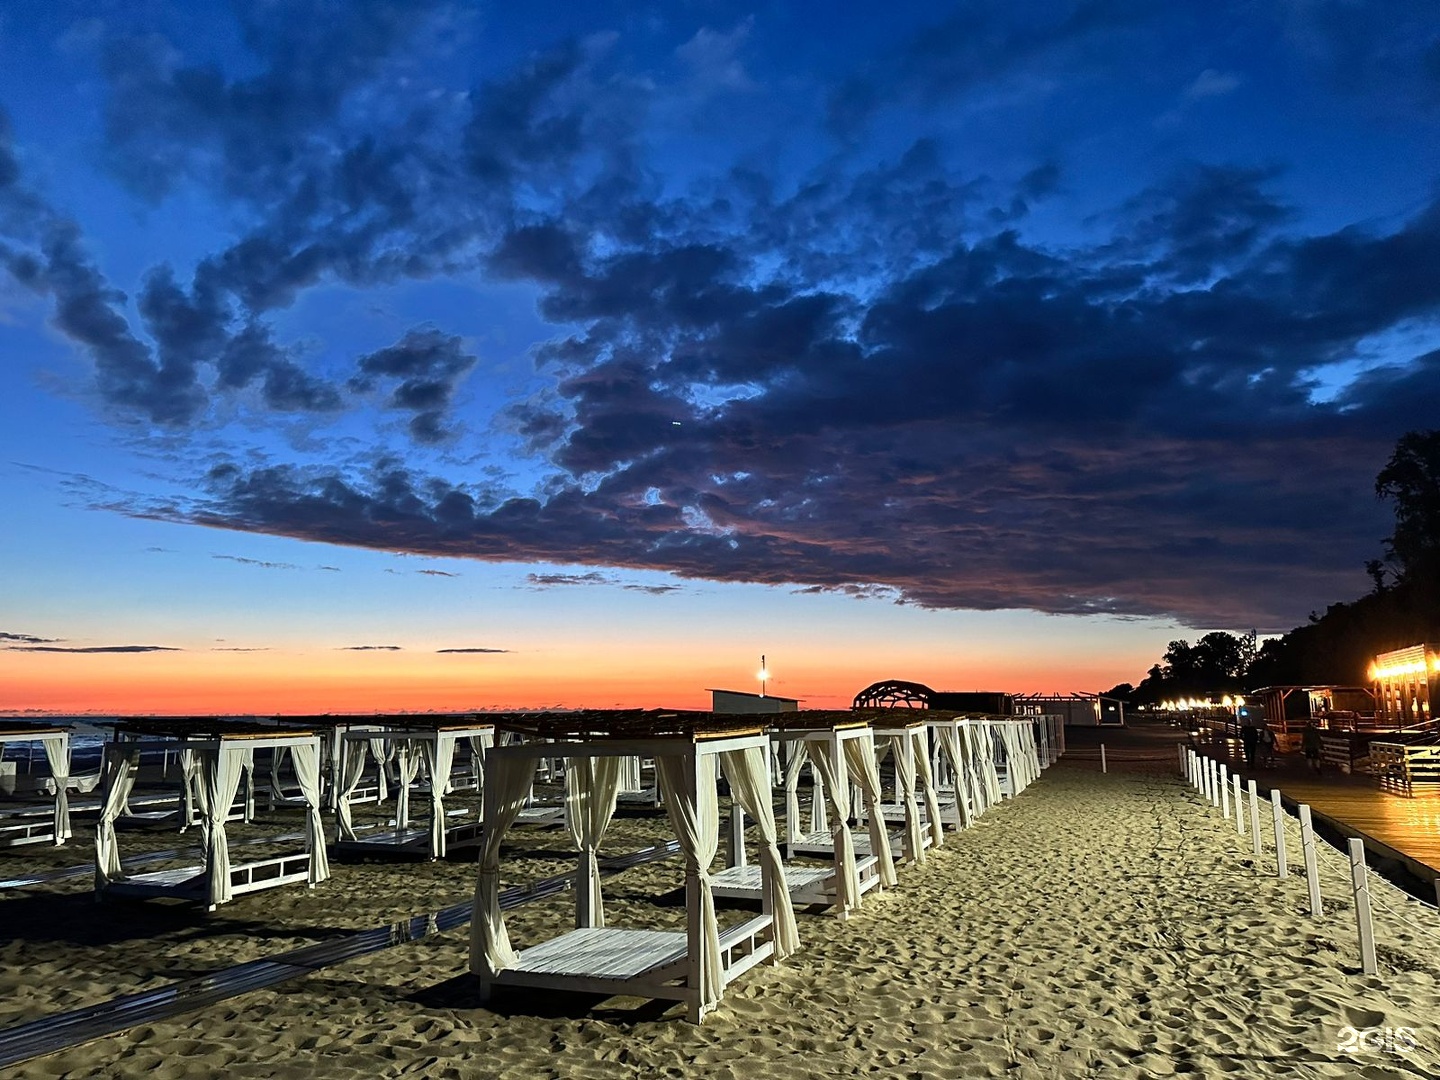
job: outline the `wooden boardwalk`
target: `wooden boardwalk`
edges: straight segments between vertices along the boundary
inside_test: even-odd
[[[1324,820],[1345,836],[1360,836],[1375,854],[1401,862],[1411,874],[1424,881],[1440,882],[1440,785],[1419,786],[1413,798],[1381,790],[1377,780],[1365,775],[1347,775],[1330,766],[1320,775],[1309,770],[1300,755],[1279,755],[1274,766],[1246,771],[1238,754],[1228,762],[1233,770],[1238,766],[1243,780],[1256,779],[1258,790],[1268,798],[1270,789],[1279,788],[1285,804],[1308,804],[1317,820]],[[1220,744],[1214,744],[1209,751],[1219,760],[1224,760]]]

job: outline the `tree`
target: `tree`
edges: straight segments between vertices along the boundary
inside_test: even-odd
[[[1378,497],[1394,500],[1395,530],[1385,542],[1387,559],[1395,569],[1396,580],[1430,588],[1440,576],[1440,430],[1411,431],[1399,439],[1389,461],[1377,476],[1375,488]]]

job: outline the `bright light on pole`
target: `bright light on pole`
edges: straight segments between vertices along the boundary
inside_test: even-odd
[[[761,683],[761,689],[760,696],[765,697],[766,683],[768,676],[768,672],[766,666],[766,658],[762,653],[760,669],[757,676]]]

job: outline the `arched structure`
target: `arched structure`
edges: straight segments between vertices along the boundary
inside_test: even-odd
[[[936,707],[935,702],[936,692],[924,684],[901,680],[882,680],[864,689],[855,696],[852,707],[856,709],[875,708],[904,708],[927,709]]]

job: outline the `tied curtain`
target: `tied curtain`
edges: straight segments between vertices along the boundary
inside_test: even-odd
[[[689,941],[698,942],[699,955],[691,958],[698,968],[698,987],[702,1012],[719,1001],[724,987],[724,974],[721,968],[718,926],[709,870],[718,850],[719,828],[716,755],[698,753],[688,746],[685,753],[676,755],[662,754],[655,757],[657,777],[664,804],[686,860],[687,889],[694,888],[697,894],[700,926],[691,928]]]
[[[490,748],[494,746],[495,737],[493,731],[487,731],[477,735],[471,735],[467,737],[471,755],[471,769],[475,778],[477,792],[483,795],[484,785],[484,768],[486,757]]]
[[[100,889],[109,882],[120,880],[123,876],[115,830],[115,822],[124,810],[139,767],[140,752],[138,746],[111,743],[104,746],[101,814],[96,827],[96,888]]]
[[[882,803],[882,791],[872,735],[867,731],[865,735],[842,740],[843,750],[850,775],[860,788],[864,800],[872,853],[877,857],[880,883],[882,887],[893,887],[897,880]]]
[[[943,753],[949,761],[953,776],[956,806],[962,829],[973,825],[974,817],[980,810],[978,800],[972,803],[974,788],[967,750],[962,750],[962,734],[958,725],[951,723],[942,723],[936,730]]]
[[[238,792],[242,776],[253,768],[253,748],[232,746],[222,742],[218,750],[201,752],[201,777],[198,789],[204,821],[209,884],[208,891],[208,905],[213,906],[231,901],[230,860],[225,827],[226,818]]]
[[[42,743],[55,788],[53,829],[55,846],[60,846],[72,835],[70,818],[68,793],[70,774],[69,738],[67,733],[43,738]]]
[[[587,881],[589,887],[576,889],[576,926],[601,928],[605,926],[598,859],[598,848],[614,814],[619,789],[627,761],[638,762],[638,758],[605,757],[565,758],[565,821],[570,840],[580,854],[582,862],[579,872]]]
[[[345,740],[342,745],[341,758],[343,774],[341,778],[335,804],[337,841],[356,841],[357,837],[354,831],[350,799],[362,779],[366,761],[366,747],[373,744],[373,740]]]
[[[310,855],[308,883],[312,886],[328,879],[330,875],[321,810],[321,751],[318,738],[311,742],[295,745],[292,750],[292,761],[306,807],[305,837],[306,848]]]
[[[940,847],[943,843],[944,829],[929,754],[927,728],[920,728],[915,733],[913,739],[914,753],[913,757],[933,846]]]
[[[387,764],[394,756],[394,747],[384,738],[372,738],[368,740],[370,754],[377,761],[378,781],[378,804],[383,804],[388,798],[388,787]]]
[[[469,968],[474,974],[496,973],[516,963],[516,954],[511,945],[499,901],[499,865],[502,840],[524,805],[534,779],[535,763],[532,759],[490,755],[486,765],[483,806],[485,827],[482,833],[477,875],[477,884],[472,914],[469,956]]]
[[[787,814],[787,832],[790,840],[801,839],[798,789],[800,776],[808,759],[807,744],[804,739],[790,740],[791,755],[784,774]],[[829,829],[823,792],[823,784],[816,772],[812,789],[810,832],[822,832]]]
[[[456,736],[437,731],[434,740],[424,740],[420,745],[427,769],[430,775],[430,856],[436,859],[444,857],[446,853],[446,824],[443,794],[448,791],[456,744]]]
[[[732,796],[750,818],[756,822],[760,838],[759,858],[766,889],[764,907],[773,917],[772,938],[777,959],[783,959],[792,954],[799,946],[797,925],[780,852],[773,808],[770,800],[766,748],[752,747],[746,749],[721,753],[721,765],[730,786]]]
[[[196,824],[195,810],[196,798],[196,789],[199,782],[199,774],[200,764],[195,750],[187,746],[182,746],[177,754],[182,777],[181,807],[182,815],[182,832]]]
[[[407,740],[393,742],[393,750],[397,773],[397,795],[395,820],[397,833],[402,832],[408,827],[410,789],[418,774],[422,756],[416,752],[412,742]],[[383,777],[384,770],[382,765],[381,772]]]
[[[280,779],[280,774],[288,748],[283,746],[277,746],[272,749],[269,766],[268,781],[274,800],[278,803],[286,801],[287,797],[282,790]]]
[[[901,733],[887,736],[893,760],[897,787],[903,804],[906,835],[905,846],[912,859],[918,864],[923,864],[926,860],[918,806],[916,799],[916,759],[914,741],[908,729]]]
[[[828,735],[822,738],[807,740],[807,752],[828,793],[831,809],[835,816],[831,831],[837,862],[837,903],[845,913],[859,909],[861,896],[853,840],[847,822],[850,815],[850,795],[848,782],[842,782],[841,771],[844,767],[843,753],[838,750],[838,735]]]

